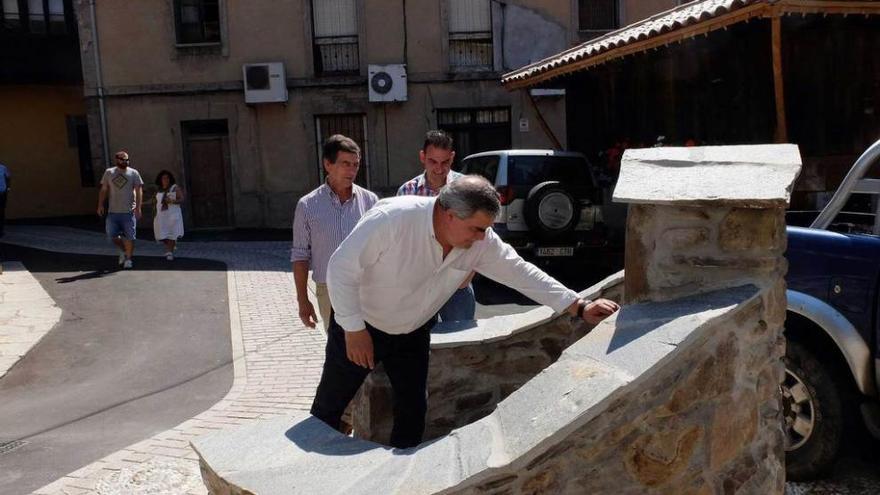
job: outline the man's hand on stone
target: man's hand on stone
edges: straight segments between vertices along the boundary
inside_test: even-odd
[[[136,219],[140,220],[142,217],[142,211],[140,207],[139,207],[135,209],[135,215]]]
[[[374,353],[372,339],[368,331],[365,329],[360,331],[351,332],[345,331],[345,336],[346,352],[348,359],[357,365],[363,367],[370,369],[374,369]]]
[[[613,301],[606,299],[597,299],[587,304],[583,312],[583,320],[593,325],[597,324],[620,309],[619,305]]]
[[[306,299],[307,300],[302,301],[298,301],[298,308],[299,316],[304,325],[310,328],[315,328],[317,321],[317,316],[314,307],[310,301]]]

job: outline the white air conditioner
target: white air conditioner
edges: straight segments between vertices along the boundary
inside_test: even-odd
[[[245,96],[245,103],[265,103],[288,102],[288,94],[283,63],[262,63],[246,64],[242,66]]]
[[[368,80],[369,102],[386,102],[407,101],[407,87],[406,64],[375,65],[371,64],[368,68]]]

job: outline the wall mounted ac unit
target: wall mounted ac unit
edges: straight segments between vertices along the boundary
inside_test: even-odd
[[[406,64],[374,65],[372,64],[368,66],[368,80],[369,102],[384,102],[407,101],[407,87]]]
[[[264,63],[244,64],[242,68],[246,103],[265,103],[288,102],[288,94],[283,63]]]

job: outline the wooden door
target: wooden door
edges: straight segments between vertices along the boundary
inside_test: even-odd
[[[227,180],[228,162],[228,145],[226,136],[204,137],[190,137],[187,141],[187,153],[189,197],[188,202],[190,206],[193,226],[197,228],[226,227],[230,225],[230,205]]]

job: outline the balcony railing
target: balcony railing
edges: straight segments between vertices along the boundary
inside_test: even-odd
[[[315,63],[316,73],[321,74],[331,74],[358,73],[360,66],[359,61],[358,36],[333,36],[331,37],[316,37],[314,41]]]
[[[492,36],[491,32],[469,32],[467,33],[450,33],[449,38],[449,63],[451,68],[458,69],[491,70],[493,67],[493,55]]]

